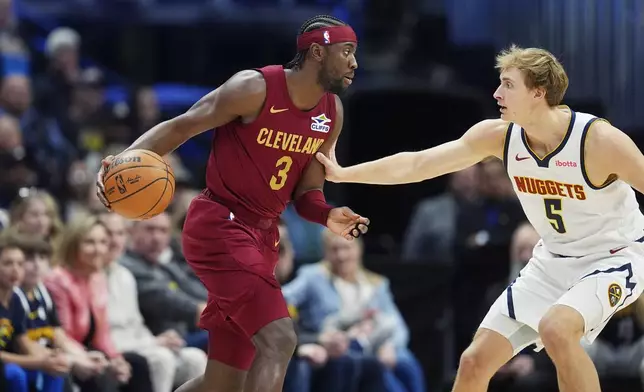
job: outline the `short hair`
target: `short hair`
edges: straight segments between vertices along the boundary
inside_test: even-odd
[[[298,37],[304,33],[325,27],[340,26],[346,26],[347,24],[338,18],[328,15],[319,15],[305,21],[298,32]],[[296,69],[301,68],[306,58],[306,54],[308,53],[308,48],[298,52],[294,58],[283,67],[290,69]]]
[[[0,236],[0,256],[6,249],[18,249],[25,252],[25,244],[29,238],[12,230],[4,230]]]
[[[531,89],[536,88],[543,88],[546,92],[546,101],[550,107],[558,106],[562,101],[568,87],[569,81],[568,77],[562,65],[553,54],[546,50],[539,48],[522,48],[516,45],[512,45],[511,47],[500,52],[496,58],[496,68],[502,72],[511,68],[517,68],[524,76],[524,82],[526,86]]]
[[[31,258],[37,255],[51,257],[53,253],[53,249],[50,243],[43,239],[35,237],[29,237],[24,240],[22,245],[22,249],[25,254],[26,258]]]

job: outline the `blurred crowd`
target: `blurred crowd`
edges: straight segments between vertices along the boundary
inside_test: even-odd
[[[193,168],[177,156],[168,156],[177,176],[176,196],[167,212],[147,221],[131,222],[105,210],[95,196],[94,181],[102,156],[118,152],[163,118],[154,89],[144,86],[131,89],[123,102],[109,104],[105,97],[105,75],[99,67],[81,67],[82,37],[70,27],[51,30],[41,51],[26,43],[11,12],[11,0],[0,0],[0,253],[0,375],[0,391],[110,391],[166,392],[204,371],[208,334],[196,326],[208,295],[183,258],[179,239],[188,204],[200,192]],[[369,259],[360,241],[349,242],[302,221],[289,208],[281,225],[280,260],[276,271],[298,332],[298,345],[286,377],[285,391],[425,392],[443,381],[426,379],[422,365],[410,348],[410,331],[386,277],[369,270]],[[402,263],[439,263],[455,270],[453,326],[457,353],[463,350],[491,303],[529,260],[539,237],[526,221],[501,161],[491,160],[451,175],[445,193],[421,201],[410,219],[402,247]],[[640,379],[644,374],[644,308],[641,300],[617,314],[596,343],[587,348],[603,377]],[[527,349],[502,369],[493,381],[492,390],[544,391],[556,384],[556,374],[545,354]]]

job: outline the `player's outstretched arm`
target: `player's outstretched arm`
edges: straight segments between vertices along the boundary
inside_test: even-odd
[[[599,187],[617,178],[621,179],[639,192],[644,194],[644,155],[630,137],[620,130],[605,121],[597,120],[590,127],[586,136],[584,146],[584,169],[590,183],[595,186]]]
[[[471,127],[461,138],[424,150],[416,152],[403,152],[373,161],[363,163],[348,167],[341,167],[333,160],[328,158],[328,154],[319,153],[315,156],[325,167],[327,180],[334,182],[343,182],[388,185],[414,183],[464,169],[477,163],[490,156],[502,157],[505,134],[509,124],[501,120],[484,120]]]
[[[173,151],[193,136],[223,125],[241,117],[255,117],[261,110],[266,94],[266,86],[262,75],[258,72],[250,70],[238,72],[221,86],[203,97],[186,112],[172,119],[160,123],[146,132],[133,143],[128,149],[146,149],[163,156]]]

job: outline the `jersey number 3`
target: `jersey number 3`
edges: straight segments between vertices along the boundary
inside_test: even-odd
[[[277,174],[272,176],[269,183],[272,190],[276,191],[281,189],[285,184],[291,167],[293,162],[291,156],[284,156],[278,159],[275,166],[278,170]]]
[[[566,230],[561,212],[562,212],[562,199],[544,199],[545,211],[546,216],[554,230],[561,234],[566,233]]]

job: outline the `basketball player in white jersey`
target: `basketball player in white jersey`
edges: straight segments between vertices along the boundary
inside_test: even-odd
[[[387,185],[418,182],[469,167],[490,156],[495,156],[503,160],[525,213],[542,238],[534,249],[533,257],[517,279],[498,298],[481,324],[471,344],[462,355],[454,387],[455,392],[485,392],[490,379],[498,369],[526,346],[536,342],[538,350],[544,347],[556,366],[560,391],[565,392],[598,392],[600,387],[596,369],[580,343],[581,339],[592,342],[615,312],[634,302],[642,291],[644,284],[644,217],[640,212],[633,189],[644,192],[644,156],[628,136],[604,120],[559,105],[568,86],[568,78],[562,66],[552,54],[542,49],[513,47],[499,54],[497,61],[501,82],[494,94],[502,118],[478,122],[459,139],[423,151],[402,153],[350,167],[340,167],[335,159],[318,153],[317,157],[326,167],[327,179],[331,181]]]

